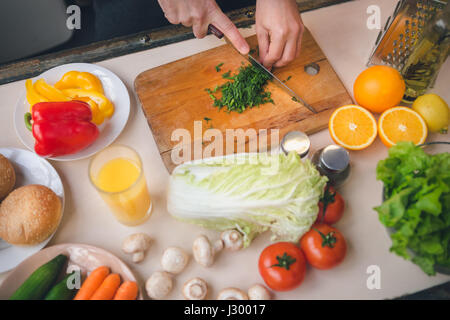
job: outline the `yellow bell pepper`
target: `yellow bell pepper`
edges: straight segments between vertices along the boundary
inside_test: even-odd
[[[88,72],[73,71],[69,71],[63,75],[61,79],[55,84],[55,88],[60,90],[76,88],[81,89],[98,92],[104,94],[103,86],[100,80],[94,75]]]
[[[47,99],[34,90],[32,81],[31,79],[27,79],[25,82],[26,90],[26,98],[28,102],[30,105],[30,112],[33,105],[40,102],[46,102],[49,100]]]
[[[97,103],[91,99],[87,97],[77,97],[76,100],[79,100],[88,103],[91,109],[92,115],[92,122],[97,125],[101,125],[104,122],[105,118],[105,117],[102,112],[100,112],[99,108]]]
[[[64,94],[58,89],[46,83],[44,79],[40,79],[35,82],[33,86],[34,90],[49,101],[57,102],[70,101],[71,99]]]
[[[103,114],[104,117],[109,118],[113,115],[115,110],[114,108],[114,104],[109,100],[102,94],[98,92],[90,90],[72,88],[68,89],[61,90],[63,94],[73,99],[81,98],[86,97],[90,99],[95,102],[98,106],[99,111]]]
[[[77,100],[83,101],[89,104],[92,112],[92,122],[97,125],[102,124],[106,118],[110,118],[114,113],[115,110],[114,105],[110,100],[106,98],[101,81],[94,75],[87,72],[69,71],[53,86],[46,83],[44,79],[39,79],[33,84],[31,79],[26,80],[27,100],[32,107],[35,103],[47,101],[58,102]]]

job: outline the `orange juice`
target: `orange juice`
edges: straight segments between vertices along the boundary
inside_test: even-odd
[[[142,165],[138,156],[136,158],[119,156],[114,158],[112,155],[116,154],[120,155],[122,150],[116,150],[117,152],[112,152],[110,157],[105,157],[99,154],[98,159],[94,159],[90,169],[90,176],[93,183],[99,191],[101,196],[111,209],[119,222],[128,225],[137,225],[143,222],[149,217],[151,210],[151,200],[143,173],[142,169]],[[114,148],[127,148],[119,146]],[[95,163],[96,161],[101,163]]]
[[[136,164],[129,160],[124,158],[117,158],[111,160],[103,165],[98,174],[97,179],[96,178],[98,187],[104,191],[112,193],[120,192],[129,188],[137,181],[140,175],[140,170]]]

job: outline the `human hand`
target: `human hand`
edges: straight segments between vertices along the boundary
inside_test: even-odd
[[[301,46],[301,41],[304,29],[303,23],[299,14],[297,5],[295,0],[257,0],[256,9],[256,30],[259,48],[259,54],[261,61],[265,67],[271,69],[273,66],[278,67],[285,66],[299,55]]]
[[[214,0],[158,0],[161,7],[170,23],[175,24],[182,24],[187,27],[193,27],[194,34],[197,38],[201,38],[205,37],[208,31],[208,25],[212,24],[224,34],[236,48],[239,51],[243,54],[247,54],[249,51],[249,46],[234,24],[221,10]]]

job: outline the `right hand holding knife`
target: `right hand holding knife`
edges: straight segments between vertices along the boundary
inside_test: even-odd
[[[236,48],[241,54],[248,54],[250,49],[248,44],[231,20],[224,14],[214,0],[158,0],[159,3],[165,14],[165,17],[173,24],[181,24],[187,27],[191,27],[192,26],[194,34],[197,38],[204,38],[207,34],[209,25],[213,25],[224,34],[227,38]]]

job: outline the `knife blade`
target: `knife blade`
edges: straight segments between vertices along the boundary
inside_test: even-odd
[[[305,101],[297,94],[282,81],[277,77],[250,54],[244,55],[237,50],[227,37],[225,37],[223,33],[213,25],[210,24],[207,29],[218,38],[220,39],[224,38],[226,42],[232,46],[235,50],[249,62],[254,66],[263,72],[270,77],[270,79],[288,94],[292,97],[293,100],[302,104],[309,110],[313,113],[317,113],[317,110]]]

